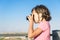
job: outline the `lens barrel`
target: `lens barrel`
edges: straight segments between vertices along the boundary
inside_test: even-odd
[[[29,20],[28,17],[29,16],[26,16],[26,20]]]

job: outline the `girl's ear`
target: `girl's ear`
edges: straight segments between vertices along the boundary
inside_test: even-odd
[[[39,13],[39,17],[42,17],[42,13]]]

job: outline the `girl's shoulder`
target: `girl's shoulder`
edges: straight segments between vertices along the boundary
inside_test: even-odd
[[[38,24],[49,24],[49,21],[42,21]]]
[[[48,21],[43,22],[42,20],[39,24],[39,28],[43,30],[43,31],[50,28],[50,25]]]
[[[44,26],[50,26],[49,21],[41,21],[39,24],[39,25]]]

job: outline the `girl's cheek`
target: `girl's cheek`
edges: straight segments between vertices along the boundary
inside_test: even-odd
[[[36,23],[37,21],[38,23],[38,16],[35,16],[34,18]]]

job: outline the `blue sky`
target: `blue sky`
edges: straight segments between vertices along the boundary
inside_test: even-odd
[[[26,16],[30,14],[31,13],[31,9],[37,5],[39,5],[43,4],[43,5],[47,6],[50,11],[52,18],[52,20],[50,22],[51,27],[51,31],[54,30],[59,30],[60,28],[60,23],[59,25],[60,20],[59,16],[60,18],[60,0],[0,0],[0,32],[27,32],[28,30],[28,24],[29,26],[27,19],[26,21]]]

